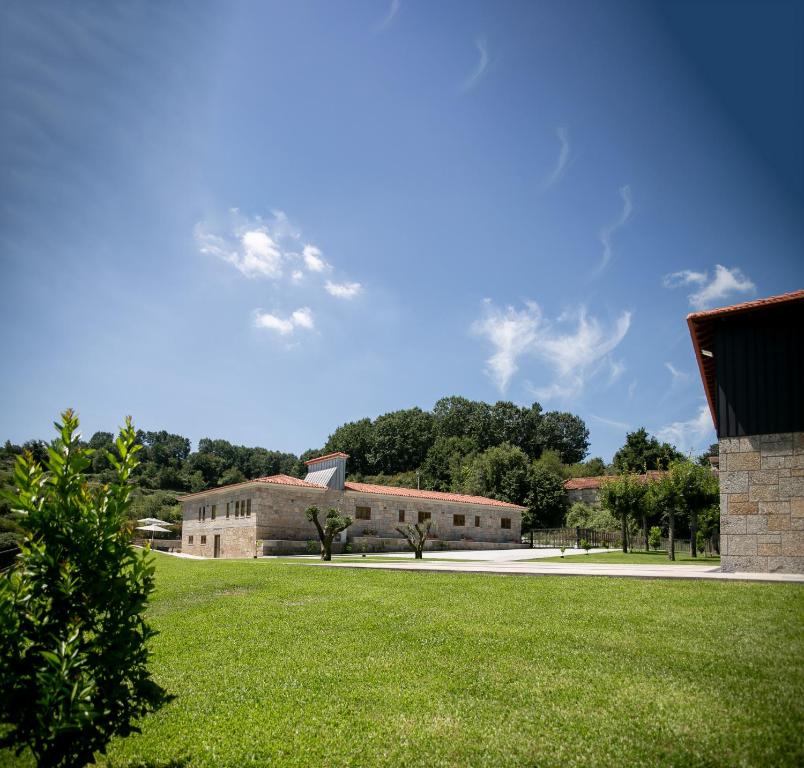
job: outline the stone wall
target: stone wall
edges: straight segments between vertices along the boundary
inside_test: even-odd
[[[594,508],[600,508],[600,492],[599,488],[577,488],[566,490],[568,505],[569,506],[576,502],[582,502]]]
[[[224,487],[196,495],[182,503],[183,517],[182,549],[185,553],[213,557],[214,534],[221,535],[221,557],[253,557],[257,539],[263,541],[263,551],[295,549],[286,542],[318,541],[315,526],[306,520],[305,511],[311,504],[320,507],[322,519],[331,506],[354,519],[353,525],[346,532],[347,541],[368,535],[383,538],[401,538],[395,529],[399,524],[399,512],[405,510],[405,523],[418,522],[418,512],[429,512],[432,520],[431,536],[440,540],[482,544],[519,543],[521,538],[521,513],[518,509],[406,497],[400,497],[265,483],[261,485],[240,484],[229,488]],[[251,500],[251,517],[233,518],[234,502]],[[356,507],[369,508],[370,520],[357,519]],[[198,522],[198,508],[206,508],[204,521]],[[455,515],[463,515],[465,525],[455,525]],[[502,528],[502,518],[510,519],[510,528]],[[215,521],[211,519],[211,507],[214,503],[216,507]],[[230,510],[230,518],[225,517],[227,502]],[[200,536],[206,536],[206,544],[200,544]],[[189,536],[193,536],[193,545],[189,543]],[[268,542],[285,542],[273,545]]]
[[[721,565],[723,571],[740,571],[804,573],[804,432],[720,439]]]

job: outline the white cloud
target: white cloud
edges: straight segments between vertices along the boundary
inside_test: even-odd
[[[557,127],[556,132],[560,145],[559,153],[555,167],[551,173],[545,180],[542,185],[545,190],[549,188],[562,178],[570,155],[570,149],[568,133],[565,127]]]
[[[663,279],[663,283],[666,288],[673,289],[688,285],[700,286],[698,290],[688,295],[689,304],[694,309],[703,310],[723,303],[729,295],[740,293],[751,294],[756,293],[756,285],[736,267],[730,269],[721,265],[716,264],[714,274],[710,279],[708,272],[696,272],[689,270],[684,270],[666,275]]]
[[[331,281],[326,281],[325,288],[329,294],[335,297],[345,299],[352,299],[362,292],[363,286],[358,282],[351,282],[335,283]]]
[[[382,21],[376,27],[377,31],[383,31],[390,26],[400,9],[400,0],[391,0],[390,5],[386,14]]]
[[[230,261],[245,275],[250,278],[256,277],[279,278],[282,273],[282,253],[275,243],[264,230],[248,230],[241,236],[242,254]]]
[[[314,321],[312,312],[307,306],[294,311],[289,318],[284,318],[278,315],[270,313],[258,311],[254,312],[254,325],[256,328],[272,330],[283,336],[289,335],[297,328],[303,328],[309,330],[314,329]]]
[[[460,92],[466,92],[472,88],[483,74],[488,66],[489,58],[485,39],[478,38],[475,43],[476,48],[478,52],[478,62],[473,72],[465,79],[460,88]]]
[[[608,383],[613,384],[620,378],[625,371],[625,366],[623,362],[618,360],[610,359],[608,360],[609,368],[609,376]]]
[[[617,220],[601,229],[598,236],[600,242],[603,248],[602,259],[596,271],[601,272],[609,263],[613,255],[612,239],[614,234],[625,225],[632,215],[633,210],[633,206],[630,186],[626,185],[620,189],[620,193],[623,203],[623,208],[620,215]]]
[[[302,281],[304,277],[304,273],[300,270],[294,270],[291,275],[291,278],[294,283],[298,283]]]
[[[536,358],[552,369],[553,380],[548,386],[539,388],[528,385],[534,394],[545,399],[573,397],[581,393],[589,376],[599,371],[601,364],[608,363],[615,374],[619,364],[611,361],[609,355],[623,339],[630,326],[631,314],[623,311],[612,330],[606,332],[597,319],[588,316],[583,306],[571,314],[562,315],[554,323],[544,318],[538,305],[533,302],[526,303],[525,309],[517,310],[510,306],[503,310],[494,306],[490,300],[485,300],[483,317],[472,325],[473,332],[488,339],[495,351],[487,361],[487,370],[502,393],[506,390],[513,376],[519,369],[518,360],[525,356]]]
[[[307,269],[313,272],[322,272],[331,268],[329,264],[322,258],[322,253],[320,249],[311,245],[305,245],[302,252],[302,257]]]
[[[700,406],[696,415],[688,421],[676,421],[657,430],[655,435],[662,441],[669,442],[685,453],[698,453],[715,441],[715,434],[710,413],[708,406],[704,403]]]

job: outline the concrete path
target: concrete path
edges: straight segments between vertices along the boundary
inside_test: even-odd
[[[432,550],[425,551],[424,558],[431,558],[439,560],[458,560],[475,561],[489,563],[503,563],[561,556],[559,548],[522,548],[520,549],[444,551]],[[414,553],[410,552],[370,553],[370,557],[375,558],[381,557],[414,559]],[[584,554],[584,549],[566,548],[564,555]],[[589,553],[604,553],[612,550],[600,549],[591,549]],[[350,557],[355,557],[354,553]]]
[[[655,579],[659,578],[725,581],[751,581],[804,583],[804,575],[776,573],[721,573],[719,566],[703,565],[643,565],[590,563],[526,562],[444,562],[424,559],[419,561],[382,563],[377,561],[362,563],[333,561],[329,563],[316,562],[311,560],[303,563],[319,567],[387,569],[388,570],[416,570],[455,573],[483,573],[540,576],[599,576]]]

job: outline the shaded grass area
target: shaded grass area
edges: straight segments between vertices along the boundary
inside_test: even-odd
[[[603,553],[568,555],[562,558],[559,556],[539,559],[540,562],[582,562],[591,563],[668,565],[679,564],[720,565],[720,556],[700,556],[693,558],[687,553],[681,554],[677,553],[674,561],[669,560],[666,551],[661,550],[657,552],[650,552],[640,551],[625,553],[621,551],[614,551]]]
[[[699,766],[800,765],[804,760],[804,638],[804,589],[797,585],[565,577],[546,579],[502,576],[296,567],[280,561],[192,561],[159,556],[157,591],[149,611],[159,635],[153,640],[155,677],[178,699],[142,722],[143,734],[115,741],[101,763],[118,768],[144,765],[231,766],[256,765],[397,766]]]

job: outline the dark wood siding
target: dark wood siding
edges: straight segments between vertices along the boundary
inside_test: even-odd
[[[804,302],[796,302],[791,305],[724,318],[716,324],[714,352],[717,377],[717,393],[716,404],[719,437],[725,437],[799,431],[804,431]]]

